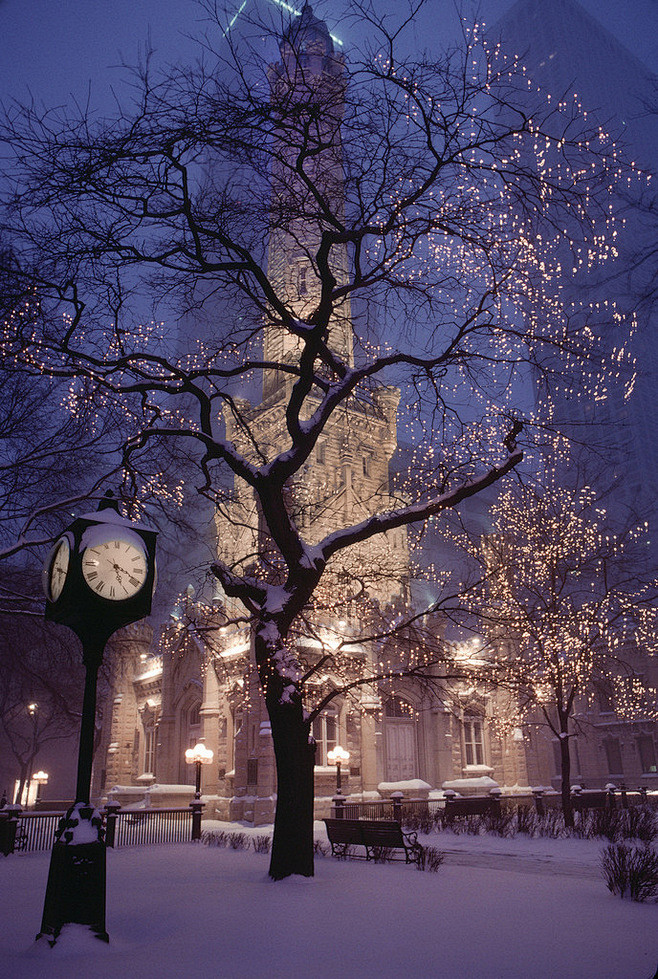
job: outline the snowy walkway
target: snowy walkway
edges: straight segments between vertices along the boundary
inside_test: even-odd
[[[40,922],[49,858],[48,854],[18,854],[0,861],[0,977],[8,979],[70,979],[75,976],[104,979],[179,979],[192,975],[220,979],[326,979],[440,979],[653,979],[658,963],[658,906],[620,901],[608,893],[596,870],[601,845],[583,841],[505,840],[444,834],[430,838],[432,844],[451,851],[447,862],[436,874],[419,872],[403,864],[379,865],[318,858],[314,880],[295,878],[274,884],[267,879],[267,856],[190,844],[108,851],[107,925],[111,941],[107,947],[71,926],[54,949],[35,946],[34,937]]]
[[[541,839],[529,840],[522,836],[505,839],[488,836],[476,837],[445,832],[441,834],[421,838],[424,844],[436,847],[446,853],[445,867],[451,865],[513,872],[527,874],[549,874],[569,877],[601,879],[599,864],[603,842],[587,840],[559,840]]]

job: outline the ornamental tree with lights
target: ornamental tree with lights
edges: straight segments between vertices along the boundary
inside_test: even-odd
[[[589,699],[604,689],[616,714],[623,720],[655,720],[657,693],[635,674],[639,655],[656,654],[656,582],[643,581],[638,571],[646,524],[615,533],[608,515],[591,486],[566,484],[551,466],[534,485],[506,487],[492,510],[492,534],[468,545],[471,555],[481,563],[482,582],[468,595],[467,602],[488,637],[493,651],[489,659],[497,680],[516,692],[520,714],[513,720],[545,725],[559,742],[560,750],[562,803],[566,825],[573,825],[571,798],[571,759],[569,742],[577,733]]]
[[[277,765],[278,795],[270,873],[274,879],[313,872],[313,747],[304,692],[318,665],[301,665],[294,636],[336,618],[349,603],[403,603],[408,565],[406,528],[423,524],[503,478],[520,463],[518,408],[533,364],[540,365],[546,385],[569,370],[601,378],[598,339],[588,321],[561,306],[559,280],[565,248],[574,252],[574,268],[610,259],[617,229],[612,206],[616,184],[628,175],[604,131],[587,132],[576,105],[554,105],[529,95],[522,69],[490,49],[475,28],[439,60],[399,55],[404,29],[359,0],[340,6],[369,31],[367,50],[340,54],[327,28],[308,6],[288,23],[258,23],[205,40],[205,62],[155,79],[145,67],[134,75],[135,98],[111,121],[28,108],[8,114],[4,131],[13,155],[13,191],[5,201],[7,232],[25,268],[37,269],[41,308],[64,313],[61,330],[20,309],[5,325],[4,353],[51,376],[70,378],[73,395],[89,383],[109,407],[121,406],[134,431],[123,447],[126,478],[136,488],[158,485],[158,472],[143,472],[143,459],[179,446],[197,468],[196,489],[214,503],[219,547],[210,567],[229,619],[250,622],[253,656],[269,713]],[[401,399],[407,441],[414,445],[413,480],[390,487],[387,464],[396,447],[396,416]],[[177,338],[157,323],[137,325],[145,295],[161,310],[187,309]],[[381,668],[365,658],[349,684],[366,684]],[[262,57],[268,37],[280,58],[267,69]],[[322,662],[336,657],[338,644],[325,644]],[[406,8],[407,27],[423,3]]]
[[[60,409],[70,394],[68,382],[35,375],[29,369],[4,360],[0,367],[0,385],[3,395],[0,405],[0,562],[26,558],[38,551],[38,598],[30,589],[26,574],[18,586],[16,572],[7,574],[0,588],[0,614],[25,614],[36,609],[41,597],[40,579],[42,548],[53,540],[61,525],[62,514],[97,493],[100,483],[120,467],[120,458],[116,452],[116,426],[110,417],[96,414],[92,397],[74,414]],[[14,315],[34,315],[39,308],[34,294],[22,297],[23,285],[10,248],[3,248],[0,240],[0,320],[10,322]]]

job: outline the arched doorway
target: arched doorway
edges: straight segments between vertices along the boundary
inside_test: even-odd
[[[418,770],[417,760],[416,727],[413,708],[399,697],[389,697],[384,704],[385,763],[386,767],[386,781],[394,782],[416,778]]]

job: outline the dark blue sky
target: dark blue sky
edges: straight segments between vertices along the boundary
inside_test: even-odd
[[[95,104],[105,105],[111,85],[117,81],[119,73],[110,69],[124,59],[132,64],[149,33],[159,61],[187,58],[194,48],[184,35],[198,30],[203,14],[193,0],[0,0],[0,37],[2,41],[2,62],[0,66],[0,92],[2,98],[13,97],[25,99],[29,88],[37,99],[51,105],[67,101],[70,93],[84,100],[90,79]],[[658,0],[581,0],[582,5],[643,60],[651,70],[658,73]],[[431,0],[422,28],[417,32],[423,41],[437,33],[437,23],[455,23],[453,0]],[[490,23],[512,6],[513,0],[481,0],[483,18]],[[331,0],[317,3],[318,11],[331,20]],[[396,9],[401,0],[381,0],[380,8]],[[344,26],[340,33],[349,44],[349,29]],[[232,0],[236,10],[242,0]],[[295,6],[301,6],[303,0],[293,0]]]

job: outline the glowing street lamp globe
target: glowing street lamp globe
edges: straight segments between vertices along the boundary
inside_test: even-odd
[[[330,765],[336,765],[336,792],[337,796],[341,796],[341,764],[347,764],[351,754],[339,745],[335,747],[327,752],[327,759]]]
[[[330,764],[339,766],[348,762],[350,757],[350,753],[344,749],[339,744],[335,748],[327,752],[327,757]]]
[[[187,764],[196,765],[196,774],[195,799],[200,799],[201,771],[201,765],[212,764],[214,753],[211,749],[207,748],[203,742],[199,741],[194,747],[188,748],[185,752],[185,760]]]

